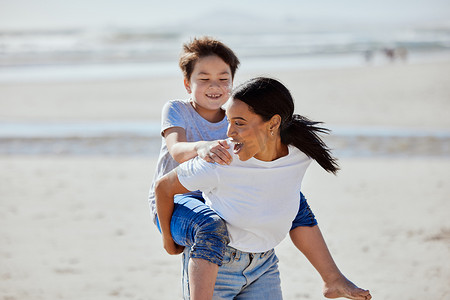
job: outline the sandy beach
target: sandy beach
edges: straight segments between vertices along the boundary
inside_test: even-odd
[[[145,156],[115,155],[0,155],[0,300],[96,299],[181,299],[180,256],[168,256],[163,250],[159,232],[151,222],[147,200],[147,194],[158,157],[156,153]],[[450,159],[448,148],[443,155],[398,156],[340,157],[341,171],[337,176],[328,174],[313,163],[305,178],[303,188],[337,264],[346,276],[360,286],[371,290],[373,299],[397,299],[408,300],[425,299],[442,300],[450,298],[450,222],[448,218],[450,185],[448,178]],[[389,128],[413,131],[450,131],[450,89],[450,61],[416,64],[401,64],[340,69],[275,71],[268,73],[237,73],[235,85],[255,75],[270,75],[283,81],[290,89],[296,100],[297,112],[330,125],[354,128]],[[95,122],[159,121],[161,108],[168,99],[187,97],[180,77],[81,82],[0,83],[0,121],[5,122]],[[275,249],[279,257],[284,299],[323,299],[321,279],[318,274],[287,238]]]

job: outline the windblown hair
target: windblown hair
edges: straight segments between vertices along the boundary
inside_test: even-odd
[[[179,61],[179,66],[181,69],[185,78],[189,80],[195,67],[195,63],[201,58],[213,55],[220,57],[231,69],[231,73],[233,80],[237,69],[240,63],[239,60],[233,51],[227,46],[221,42],[208,36],[198,38],[194,38],[191,42],[183,44],[183,50],[180,56]]]
[[[313,121],[303,116],[294,113],[294,101],[289,90],[281,83],[275,79],[263,77],[258,77],[246,81],[235,89],[232,94],[232,98],[239,100],[245,103],[249,106],[251,111],[262,117],[264,121],[270,120],[274,115],[278,114],[281,118],[280,130],[281,142],[286,145],[293,145],[312,159],[316,160],[319,165],[328,172],[336,174],[339,169],[336,158],[333,157],[330,150],[320,137],[319,134],[328,134],[330,130],[316,125],[323,123]]]

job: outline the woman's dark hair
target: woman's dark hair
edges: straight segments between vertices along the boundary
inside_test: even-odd
[[[230,67],[231,71],[232,78],[234,78],[235,73],[240,63],[239,60],[233,51],[227,46],[221,42],[213,38],[206,36],[204,36],[199,38],[195,38],[188,43],[183,44],[183,50],[180,56],[179,61],[179,66],[181,69],[185,78],[189,80],[192,73],[194,69],[195,63],[201,58],[213,55],[215,55],[219,57]]]
[[[250,107],[251,111],[262,117],[264,121],[270,120],[274,115],[278,114],[281,118],[280,130],[281,142],[286,145],[293,145],[310,157],[318,162],[318,164],[328,172],[335,174],[339,169],[336,158],[332,157],[330,150],[318,135],[330,133],[328,129],[316,126],[322,122],[312,121],[305,117],[294,113],[294,101],[288,89],[281,83],[275,79],[263,77],[258,77],[246,81],[235,89],[232,94],[232,98],[239,100],[245,103]]]

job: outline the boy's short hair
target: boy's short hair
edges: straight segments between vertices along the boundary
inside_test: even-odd
[[[231,70],[231,74],[233,79],[236,71],[240,63],[237,57],[231,49],[227,46],[221,42],[213,38],[206,36],[198,38],[195,38],[188,43],[183,44],[183,50],[180,56],[179,65],[182,71],[185,78],[189,80],[192,74],[195,64],[198,60],[198,59],[212,55],[216,55],[222,59],[229,66]]]

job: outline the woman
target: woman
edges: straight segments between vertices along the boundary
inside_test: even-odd
[[[211,265],[218,273],[213,297],[219,299],[282,299],[280,281],[276,255],[272,249],[281,242],[289,231],[298,208],[301,182],[311,159],[315,160],[327,171],[335,173],[338,169],[335,159],[331,156],[329,150],[317,134],[327,130],[316,126],[318,124],[298,115],[294,115],[294,102],[286,87],[274,79],[260,77],[251,80],[241,86],[233,93],[226,111],[229,125],[227,134],[234,146],[230,150],[232,156],[239,159],[233,159],[230,165],[211,164],[201,159],[195,158],[182,164],[176,169],[160,179],[155,187],[157,212],[162,233],[164,246],[169,253],[178,253],[183,250],[173,240],[170,232],[172,212],[174,208],[173,195],[201,189],[207,202],[226,223],[230,242],[225,252],[222,266]],[[352,299],[370,299],[370,292],[358,288],[358,296]],[[206,291],[205,299],[210,299],[214,291]]]

